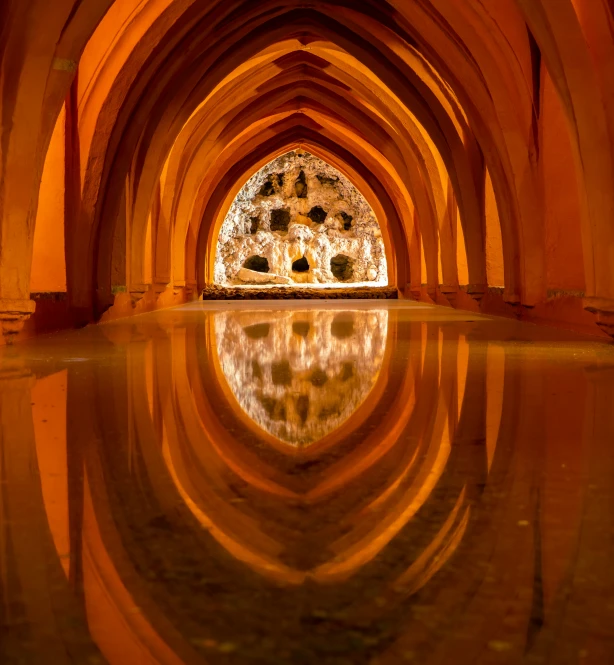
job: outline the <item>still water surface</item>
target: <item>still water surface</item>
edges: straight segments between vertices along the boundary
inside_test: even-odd
[[[424,305],[384,302],[303,303],[201,303],[42,338],[0,352],[0,662],[32,664],[332,664],[614,663],[614,346],[570,333]]]

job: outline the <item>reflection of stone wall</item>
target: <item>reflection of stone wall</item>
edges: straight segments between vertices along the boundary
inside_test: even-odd
[[[263,283],[291,284],[296,283],[343,283],[372,282],[379,285],[387,285],[387,267],[381,231],[372,209],[355,187],[338,171],[315,156],[305,153],[290,152],[270,163],[248,181],[236,198],[220,230],[215,267],[215,282],[219,284]],[[301,271],[295,262],[305,258],[309,269]],[[267,259],[254,261],[253,257]]]
[[[287,312],[237,311],[215,313],[216,344],[222,370],[232,392],[245,413],[263,429],[282,441],[298,446],[310,445],[335,430],[355,412],[368,396],[378,376],[385,351],[388,321],[388,310],[363,311],[308,310]]]

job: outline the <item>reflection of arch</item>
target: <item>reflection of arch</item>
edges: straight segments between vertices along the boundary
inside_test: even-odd
[[[347,483],[351,483],[351,478],[359,479],[373,464],[382,459],[399,445],[399,436],[403,431],[405,426],[411,422],[411,417],[410,420],[406,420],[405,425],[397,423],[391,424],[392,428],[388,437],[383,433],[383,448],[388,450],[388,453],[384,450],[375,455],[371,451],[366,457],[357,450],[354,455],[347,459],[347,454],[339,460],[340,468],[338,464],[334,465],[335,473],[331,478],[335,483],[338,482],[344,483],[347,491]],[[313,573],[319,577],[322,576],[322,579],[333,579],[337,576],[347,574],[347,570],[352,570],[355,564],[362,565],[374,556],[374,552],[367,547],[366,549],[360,545],[360,540],[356,540],[356,545],[350,547],[346,556],[340,556],[338,552],[336,556],[337,563],[331,567],[324,566]],[[368,542],[380,543],[376,547],[376,551],[387,541],[384,533],[394,534],[396,529],[401,528],[408,516],[423,502],[430,491],[427,486],[421,496],[420,492],[414,495],[411,491],[406,499],[410,502],[404,510],[400,510],[396,518],[393,518],[391,522],[370,524],[361,523],[360,530],[370,529],[374,527],[382,532],[379,536],[373,539],[369,538]],[[443,424],[447,416],[446,415],[447,408],[444,401],[438,402],[437,410],[439,414],[433,423],[429,425],[429,419],[425,419],[421,417],[416,418],[416,414],[421,413],[420,402],[424,400],[419,400],[415,407],[404,399],[401,403],[409,406],[409,413],[414,413],[413,418],[415,422],[413,426],[416,430],[416,434],[421,431],[424,438],[424,445],[429,446],[428,442],[432,436],[437,437],[444,433]],[[182,463],[184,478],[191,478],[190,483],[193,489],[199,486],[200,482],[195,484],[194,461],[193,457],[189,466],[186,466],[187,459]],[[417,450],[408,460],[405,467],[399,471],[401,479],[404,475],[413,474],[413,469],[415,464],[419,458],[419,454]],[[323,494],[317,489],[317,484],[312,489],[307,491],[307,497],[313,497],[311,501],[318,501],[318,495],[328,501],[331,497],[330,488]],[[272,563],[265,564],[263,561],[262,565],[263,571],[267,571],[273,575],[283,575],[284,568],[277,566],[271,567]],[[432,452],[439,450],[439,459],[444,460],[449,454],[449,449],[444,444],[443,449],[437,445]],[[199,508],[198,513],[203,520],[203,515],[209,512],[209,519],[215,520],[215,514],[201,508]],[[196,502],[201,505],[203,500],[198,493],[193,495],[191,500]],[[437,475],[428,470],[427,473],[430,482],[436,482]],[[193,382],[190,392],[197,396],[200,392]],[[184,409],[184,414],[182,418],[183,422],[191,422],[191,418]],[[318,485],[322,483],[323,489],[328,483],[325,476],[318,481]],[[217,447],[223,445],[220,441],[218,437],[221,431],[214,435]],[[435,456],[431,460],[437,467],[443,463]],[[424,385],[419,391],[415,385],[413,388],[417,395],[424,392]],[[212,414],[211,411],[207,416],[206,420],[201,420],[201,423],[209,422]],[[176,473],[177,470],[177,461],[182,458],[173,456],[175,460],[174,467]],[[358,463],[356,457],[357,453],[364,461],[362,464]],[[252,473],[259,468],[254,465],[249,464]],[[212,410],[214,412],[221,413],[219,407]],[[427,455],[426,470],[429,464],[429,455]],[[205,385],[212,386],[211,381],[207,380]],[[385,399],[386,408],[389,408],[389,401]],[[344,467],[351,473],[344,472],[340,469]],[[385,494],[380,501],[386,502]],[[361,446],[362,449],[367,443],[368,439]],[[298,495],[294,489],[293,493],[298,499]],[[279,498],[283,501],[283,493]],[[432,365],[434,371],[437,365]],[[397,483],[402,482],[397,478]],[[308,528],[304,524],[302,528]],[[241,532],[234,530],[237,534]],[[203,471],[205,467],[200,467]],[[256,563],[252,561],[252,566]],[[289,578],[288,581],[295,578]],[[364,425],[368,428],[368,424]],[[414,506],[413,510],[410,506]],[[441,473],[442,466],[439,473]]]
[[[163,406],[163,418],[166,423],[165,430],[170,436],[163,445],[165,452],[165,458],[168,464],[173,459],[173,470],[171,476],[182,488],[181,493],[183,500],[188,502],[188,506],[192,506],[195,513],[201,520],[205,519],[209,526],[211,534],[215,534],[223,523],[219,523],[220,514],[224,516],[224,520],[229,519],[233,513],[240,509],[242,504],[230,504],[220,512],[222,506],[215,501],[216,508],[213,513],[209,513],[211,517],[206,517],[207,511],[203,511],[202,502],[204,498],[201,493],[203,486],[201,482],[195,482],[199,475],[194,473],[195,461],[194,457],[190,453],[191,460],[188,466],[185,465],[187,450],[184,445],[190,446],[189,441],[199,441],[198,449],[202,450],[204,442],[202,430],[194,429],[194,418],[188,414],[191,408],[185,408],[185,398],[194,391],[196,384],[186,385],[182,388],[182,383],[185,379],[178,381],[185,371],[192,367],[194,362],[191,358],[198,347],[202,347],[202,342],[198,341],[198,337],[186,335],[178,329],[172,334],[174,341],[173,348],[180,353],[175,358],[175,365],[178,369],[174,382],[174,387],[170,390],[166,388],[167,381],[160,377],[162,382],[159,387],[170,397],[175,394],[177,408],[181,410],[177,415],[181,412],[180,421],[189,439],[181,443],[183,437],[176,427],[172,425],[173,411]],[[349,474],[345,473],[345,481],[341,477],[342,486],[348,487],[348,483],[352,482],[352,476],[358,481],[360,486],[364,487],[364,476],[372,465],[380,463],[391,451],[398,447],[398,434],[394,432],[399,430],[398,423],[390,423],[392,439],[389,436],[388,453],[380,450],[378,455],[373,455],[374,449],[370,453],[368,449],[371,445],[365,440],[367,456],[359,455],[364,458],[365,465],[357,465],[357,457],[359,450],[355,450],[354,458],[345,463],[345,455],[338,459],[341,467],[335,462],[335,475],[330,478],[336,478],[339,471],[343,477],[342,467],[346,468]],[[429,424],[429,418],[421,417],[413,426],[416,432],[423,431],[426,436],[425,444],[431,436],[438,437],[443,431],[437,423],[440,418],[447,418],[446,413],[447,408],[454,407],[458,398],[451,392],[452,401],[445,400],[428,400],[420,399],[414,405],[403,393],[398,396],[399,404],[409,404],[409,413],[424,413],[424,406],[428,412],[429,401],[431,405],[430,410],[437,404],[439,414],[433,422],[434,428]],[[220,542],[227,545],[234,554],[250,565],[254,565],[263,573],[268,576],[277,574],[286,575],[291,571],[275,563],[275,559],[264,559],[262,565],[258,565],[258,558],[254,558],[255,549],[251,555],[246,549],[243,556],[227,538],[232,534],[242,534],[245,539],[244,531],[247,527],[244,523],[238,531],[235,526],[227,536],[222,532],[219,533]],[[408,479],[407,473],[411,471],[413,465],[420,454],[417,450],[406,461],[405,468],[399,466],[399,472],[393,474],[394,480],[387,491],[381,495],[379,500],[374,504],[372,509],[380,509],[387,504],[394,505],[394,501],[390,503],[395,492],[398,492],[398,483],[408,482],[401,480],[404,476]],[[425,338],[422,345],[417,345],[415,348],[420,350],[414,356],[412,363],[415,370],[421,371],[422,364],[426,362],[425,371],[431,372],[431,381],[434,377],[438,386],[437,377],[439,373],[439,363],[437,359],[433,362],[423,355],[428,348],[436,349],[440,344],[434,339],[428,342]],[[350,571],[355,565],[353,555],[329,570],[325,566],[316,574],[321,575],[323,579],[342,579],[347,573],[347,566],[350,566]],[[459,528],[464,528],[463,513],[458,507],[451,519],[442,524],[441,542],[446,542],[446,534],[454,535],[459,533]],[[140,350],[133,360],[134,371],[141,367],[140,373],[142,378],[137,378],[138,374],[134,374],[137,383],[132,384],[131,392],[135,390],[137,385],[142,385],[143,376],[142,372],[143,368],[142,361],[146,358],[154,359],[153,349],[144,356]],[[376,513],[373,519],[367,520],[367,524],[361,524],[362,531],[375,528],[384,529],[389,528],[396,529],[397,519],[391,524],[382,524]],[[142,411],[138,419],[136,432],[137,440],[145,441],[149,427]],[[419,387],[412,381],[404,382],[414,395],[420,394],[426,397],[428,392],[426,383],[422,379]],[[383,409],[390,409],[390,395],[382,395],[380,406],[375,408],[377,412],[372,415],[375,420],[381,419],[379,412]],[[374,551],[358,549],[362,553],[356,561],[361,566],[374,555]],[[262,547],[266,542],[256,537],[251,529],[247,531],[252,548],[256,546],[259,541]],[[181,349],[186,344],[195,350],[190,354],[186,355],[182,358]],[[214,384],[208,379],[206,379],[207,393],[210,393]],[[441,541],[435,540],[432,552],[442,551],[438,544]],[[299,581],[303,575],[296,579],[296,572],[289,578],[283,577],[282,579]],[[217,434],[212,432],[211,442],[218,444]],[[251,465],[254,473],[258,474],[260,471],[255,465]],[[405,586],[407,576],[401,578],[400,584]],[[329,488],[323,496],[327,498],[331,496]],[[418,325],[415,330],[419,334],[423,327]],[[143,405],[149,415],[151,406]],[[212,414],[207,414],[204,422],[208,422]],[[363,427],[369,432],[370,426],[367,422]],[[221,409],[214,407],[213,412],[221,413]],[[168,403],[166,398],[162,398],[161,405]],[[445,556],[439,559],[442,566],[445,561]],[[312,494],[315,501],[317,500],[318,492]],[[103,513],[108,514],[109,508],[104,508]],[[201,390],[196,390],[195,395],[202,394]],[[408,500],[414,500],[411,493],[408,496]],[[284,501],[283,495],[279,495],[280,500]],[[459,500],[462,504],[462,495],[459,495]],[[360,540],[356,540],[356,546],[359,546]],[[350,497],[352,506],[355,500]],[[390,376],[385,380],[390,383]],[[430,364],[431,370],[426,368]],[[417,496],[418,501],[423,500]],[[223,459],[228,459],[225,454]],[[262,485],[263,490],[267,485]],[[403,520],[401,512],[401,524]],[[396,452],[394,457],[399,456]],[[396,386],[400,387],[398,381]],[[114,426],[109,422],[110,427]],[[404,426],[401,424],[401,431]],[[210,342],[206,346],[210,347]],[[374,444],[376,439],[372,439]],[[398,466],[395,461],[394,466]],[[447,402],[448,407],[444,406]],[[397,437],[397,443],[394,442]],[[183,457],[185,461],[181,462]],[[179,466],[175,465],[180,462]]]
[[[351,471],[352,475],[355,475],[357,471],[360,475],[360,468],[357,469],[357,465],[355,461],[350,460],[346,463],[345,456],[342,461],[342,465],[347,467]],[[389,446],[394,446],[394,440],[395,442],[394,436],[398,437],[398,432],[395,436],[393,433],[393,437],[390,441]],[[374,458],[371,454],[371,460],[370,464],[373,464],[378,458],[377,454]],[[317,496],[318,492],[309,492],[314,495],[314,500]],[[426,423],[422,420],[422,425],[418,427],[423,427]],[[432,432],[437,432],[439,428],[435,428]],[[216,442],[219,446],[219,441],[216,435]],[[219,407],[218,409],[214,409],[214,411],[220,412]],[[442,417],[445,413],[445,408],[442,412]],[[363,466],[363,473],[368,466],[366,467]],[[346,477],[346,482],[349,482],[349,477]],[[195,389],[194,383],[191,390]],[[207,385],[210,385],[210,381],[207,381]],[[256,468],[250,464],[250,468]],[[207,418],[208,421],[211,415],[211,413]],[[336,474],[334,477],[335,478],[339,477]],[[328,493],[324,496],[330,496]],[[327,573],[323,572],[323,574],[331,574]],[[186,416],[184,416],[185,421]],[[338,473],[338,470],[335,472]],[[401,430],[402,432],[402,427]],[[411,464],[410,467],[411,469]]]
[[[371,401],[370,394],[377,383],[384,357],[389,360],[390,353],[386,351],[388,310],[337,310],[330,308],[322,311],[300,310],[278,313],[257,311],[217,313],[213,318],[212,356],[218,381],[229,403],[275,438],[299,448],[312,445],[326,438],[354,417],[365,401]],[[353,327],[348,339],[336,339],[334,325],[339,316],[350,317]],[[296,335],[295,328],[301,325],[307,326],[304,335]]]
[[[238,429],[247,429],[254,439],[263,441],[285,457],[289,456],[309,460],[333,448],[338,448],[351,439],[357,429],[368,430],[367,421],[373,422],[376,405],[381,411],[387,384],[390,380],[391,364],[393,360],[393,346],[390,342],[394,337],[394,331],[389,327],[388,332],[389,338],[378,379],[367,400],[348,419],[321,440],[306,448],[297,448],[284,444],[257,425],[238,404],[217,361],[215,330],[212,317],[208,320],[207,331],[208,344],[212,350],[212,361],[209,367],[195,370],[189,378],[191,399],[201,428],[205,428],[211,433],[211,439],[221,455],[234,465],[235,472],[255,483],[254,469],[266,479],[258,481],[263,487],[280,495],[288,495],[288,486],[284,483],[277,484],[282,477],[266,460],[261,460],[229,433]],[[377,437],[373,436],[370,445],[374,445]],[[217,389],[209,390],[208,385],[214,385]]]
[[[0,502],[13,515],[40,515],[42,527],[24,540],[19,521],[7,524],[15,547],[25,554],[34,542],[65,556],[55,564],[51,596],[57,601],[65,564],[69,579],[84,593],[92,632],[110,663],[117,657],[101,630],[121,619],[123,638],[161,659],[166,648],[190,664],[206,653],[202,640],[231,639],[220,626],[235,623],[219,593],[242,599],[241,613],[269,617],[262,605],[278,608],[295,607],[308,598],[331,613],[347,611],[350,622],[360,616],[392,623],[391,640],[412,648],[422,640],[403,619],[426,605],[464,616],[491,604],[493,584],[516,602],[516,588],[534,583],[535,538],[541,538],[545,612],[565,610],[556,592],[569,584],[561,556],[577,556],[576,530],[541,528],[539,514],[549,525],[563,514],[571,527],[581,515],[581,492],[566,492],[560,500],[536,499],[536,487],[551,488],[548,470],[568,464],[574,478],[585,478],[585,447],[575,445],[587,431],[609,432],[611,417],[593,421],[593,409],[577,408],[554,430],[539,434],[535,409],[535,361],[545,382],[558,388],[555,403],[579,403],[588,389],[576,366],[554,367],[542,358],[519,364],[517,346],[509,357],[504,347],[483,337],[497,323],[474,327],[439,311],[429,324],[412,321],[392,308],[390,335],[409,342],[403,350],[398,344],[380,378],[383,389],[367,418],[336,445],[292,455],[256,443],[253,435],[226,417],[234,414],[219,391],[210,358],[212,338],[190,309],[81,332],[86,345],[111,353],[120,371],[112,373],[93,360],[88,371],[60,358],[52,369],[36,360],[39,371],[69,371],[30,388],[31,381],[6,377],[8,406],[2,418],[3,475],[20,483],[8,482]],[[44,421],[67,404],[67,455],[62,453],[62,429]],[[66,506],[66,493],[56,491],[61,474],[69,491],[70,530],[61,528],[57,500]],[[237,456],[244,455],[251,477],[238,474],[231,443]],[[328,584],[297,585],[307,574]],[[446,631],[445,649],[453,651],[455,631]],[[33,441],[26,409],[32,409],[37,440]],[[373,423],[381,423],[382,440],[370,435]],[[492,619],[506,626],[506,605]],[[522,616],[532,616],[530,593]],[[70,556],[65,558],[66,533],[70,533]],[[25,559],[19,570],[33,576]],[[109,395],[101,411],[98,395]],[[366,587],[380,600],[364,597]],[[530,518],[531,529],[518,525]],[[607,391],[598,398],[609,403]],[[229,440],[217,440],[224,430]]]

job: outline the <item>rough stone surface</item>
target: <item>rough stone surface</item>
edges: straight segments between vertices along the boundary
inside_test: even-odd
[[[262,284],[262,279],[252,279],[241,269],[255,257],[266,259],[270,267],[270,274],[288,279],[293,283],[344,283],[371,282],[378,286],[387,285],[387,267],[384,246],[379,225],[371,208],[359,191],[337,170],[311,154],[293,151],[274,160],[249,180],[236,198],[220,230],[215,267],[215,283],[221,285],[247,283]],[[341,280],[331,270],[341,256],[350,260],[348,269],[340,272]],[[304,258],[309,262],[309,270],[302,272],[292,270],[293,263]]]
[[[291,278],[282,276],[275,276],[274,282],[275,284],[284,285],[289,285],[293,284],[293,282]]]
[[[294,286],[266,286],[261,288],[225,287],[212,285],[205,288],[202,293],[203,300],[240,300],[263,299],[398,299],[398,290],[393,287],[362,287],[326,288],[316,288],[312,287],[302,288]],[[277,281],[286,278],[276,277]]]
[[[244,282],[249,283],[261,284],[274,283],[277,275],[270,273],[265,273],[248,269],[249,268],[241,268],[238,274],[238,279]]]

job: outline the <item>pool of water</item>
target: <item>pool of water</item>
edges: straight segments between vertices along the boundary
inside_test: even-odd
[[[607,663],[614,657],[614,349],[602,341],[554,329],[402,301],[202,302],[30,341],[0,352],[0,663],[321,664]]]

